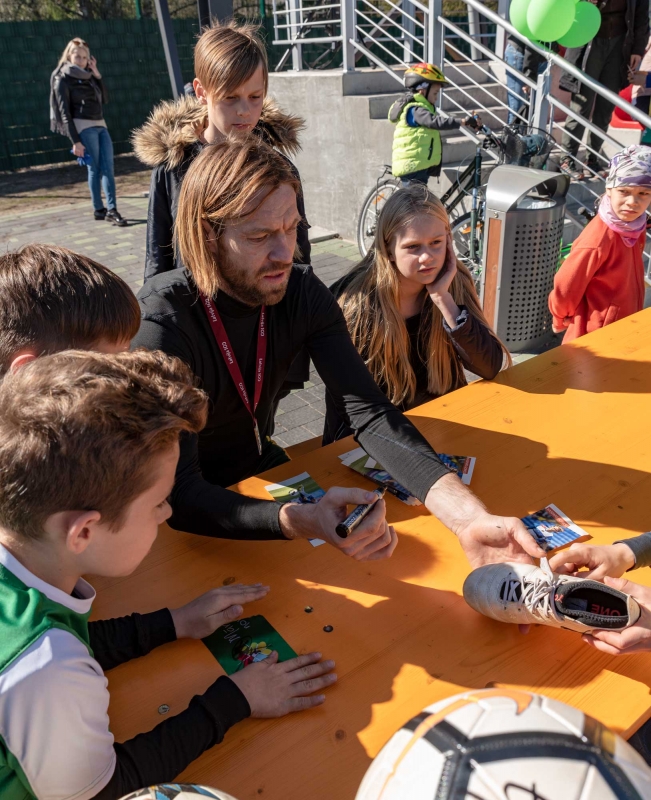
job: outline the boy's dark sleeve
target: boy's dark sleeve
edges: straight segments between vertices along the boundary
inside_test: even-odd
[[[441,131],[456,130],[461,127],[461,123],[456,119],[438,114],[433,114],[426,109],[420,106],[415,106],[408,110],[412,113],[414,123],[418,126]]]
[[[55,97],[59,108],[62,124],[66,131],[67,135],[73,144],[80,143],[81,139],[77,131],[73,121],[70,100],[69,86],[63,77],[59,76],[55,81],[54,88]]]
[[[144,277],[145,281],[157,274],[176,269],[173,244],[173,217],[168,182],[168,172],[163,164],[153,169],[151,178],[148,209],[146,239],[145,270]]]
[[[220,677],[204,694],[193,698],[185,711],[159,724],[156,728],[115,746],[117,760],[115,770],[107,785],[95,796],[94,800],[117,800],[128,793],[144,787],[173,781],[187,766],[204,752],[222,741],[229,728],[250,715],[251,711],[248,701],[233,681],[226,677]]]
[[[176,633],[170,610],[165,608],[158,611],[142,615],[137,613],[125,617],[89,622],[88,628],[90,644],[94,657],[105,671],[113,668],[132,659],[146,655],[157,647],[176,640]]]
[[[635,565],[630,569],[636,569],[651,566],[651,532],[647,532],[635,537],[629,539],[619,540],[612,544],[622,543],[628,546],[634,554],[635,560]]]
[[[489,380],[493,379],[499,372],[502,366],[504,354],[502,348],[497,340],[483,323],[462,307],[454,328],[450,328],[444,320],[443,325],[458,356],[465,368],[482,378]]]

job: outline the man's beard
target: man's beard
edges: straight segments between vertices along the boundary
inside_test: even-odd
[[[242,268],[237,266],[220,245],[218,255],[215,261],[215,268],[219,278],[220,288],[233,298],[249,306],[274,305],[280,302],[285,296],[291,270],[286,263],[276,262],[270,262],[269,266],[262,268],[251,278]],[[265,275],[277,273],[283,270],[287,270],[287,276],[283,283],[266,289],[260,284],[261,280]]]

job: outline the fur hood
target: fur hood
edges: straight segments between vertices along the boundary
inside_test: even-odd
[[[198,141],[201,134],[207,126],[207,108],[194,97],[185,96],[175,101],[164,101],[154,108],[147,122],[133,132],[131,140],[135,154],[143,163],[152,168],[164,164],[169,170],[179,166],[183,160],[185,149]],[[265,141],[288,156],[296,154],[300,149],[298,134],[306,127],[303,118],[283,113],[272,99],[266,98],[264,104],[260,120],[254,129]]]

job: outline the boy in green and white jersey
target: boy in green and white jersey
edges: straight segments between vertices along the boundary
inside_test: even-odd
[[[115,798],[146,785],[171,780],[204,750],[221,740],[230,726],[247,716],[277,716],[321,703],[323,695],[309,695],[334,681],[331,662],[320,662],[318,653],[276,665],[273,657],[235,679],[220,678],[182,713],[130,741],[116,745],[109,730],[107,683],[103,671],[181,637],[202,638],[242,613],[242,604],[265,596],[268,588],[260,585],[219,587],[181,608],[88,623],[94,592],[80,574],[120,575],[130,573],[149,550],[159,524],[170,515],[166,499],[172,486],[180,432],[198,430],[204,417],[205,396],[195,388],[186,367],[159,353],[121,353],[139,326],[139,309],[128,286],[107,269],[64,248],[31,245],[0,257],[0,375],[7,373],[0,387],[0,796],[1,800]],[[116,356],[77,351],[43,356],[71,345]],[[318,681],[309,690],[304,683],[303,667]]]

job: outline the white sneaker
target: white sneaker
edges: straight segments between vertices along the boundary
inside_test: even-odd
[[[463,594],[466,601],[474,610],[499,621],[522,624],[543,624],[585,633],[595,630],[621,630],[635,623],[641,612],[635,599],[598,581],[553,573],[546,559],[541,559],[541,566],[521,563],[501,563],[486,565],[471,572],[463,585]]]

